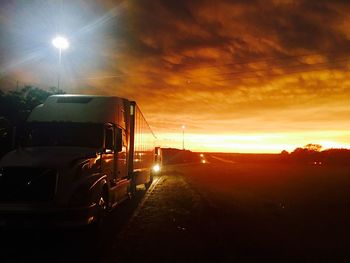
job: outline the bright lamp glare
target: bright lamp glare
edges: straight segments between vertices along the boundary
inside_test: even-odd
[[[160,171],[160,167],[157,163],[156,165],[154,165],[153,169],[155,172],[159,172]]]
[[[59,36],[58,36],[56,37],[52,40],[52,42],[53,46],[59,49],[67,49],[69,47],[69,43],[67,39],[63,37]]]

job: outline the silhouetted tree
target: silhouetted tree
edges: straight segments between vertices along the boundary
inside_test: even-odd
[[[11,143],[13,135],[13,127],[20,127],[27,118],[32,109],[38,105],[43,103],[48,96],[55,94],[63,94],[64,92],[56,88],[50,88],[49,91],[43,90],[39,88],[30,86],[25,86],[24,88],[17,90],[4,91],[0,90],[0,156],[9,150],[12,143]]]
[[[308,163],[319,162],[320,160],[320,152],[316,150],[315,149],[319,149],[317,147],[314,149],[313,147],[306,147],[306,146],[301,148],[301,147],[296,148],[290,155],[291,160],[296,162],[303,163]]]
[[[283,150],[282,152],[281,150],[280,156],[280,160],[283,161],[288,161],[289,159],[289,152],[285,150]]]
[[[289,152],[285,150],[283,150],[283,152],[282,150],[280,154],[283,156],[288,156],[289,154]]]
[[[350,165],[350,149],[327,149],[323,151],[320,151],[321,147],[320,145],[309,144],[305,146],[297,148],[288,156],[287,160],[294,162],[301,163],[306,163],[320,165],[328,164],[345,165]]]
[[[350,165],[350,150],[348,149],[328,149],[321,152],[323,157],[324,163],[329,164],[345,164]]]
[[[32,109],[38,105],[44,102],[48,96],[55,94],[63,94],[64,92],[56,88],[52,88],[48,91],[40,89],[36,87],[26,86],[19,90],[12,90],[5,92],[0,90],[0,116],[6,119],[15,125],[19,123],[24,121],[28,116]]]
[[[313,144],[311,143],[306,145],[302,148],[312,151],[315,151],[320,152],[322,148],[322,145],[318,144]]]

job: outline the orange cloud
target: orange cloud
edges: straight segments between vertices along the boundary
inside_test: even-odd
[[[350,5],[342,1],[260,1],[173,1],[167,0],[145,1],[105,1],[100,2],[64,1],[64,11],[57,12],[60,1],[51,1],[46,5],[42,5],[42,1],[31,1],[30,5],[24,2],[4,1],[0,4],[0,34],[4,40],[0,45],[1,54],[0,61],[0,86],[6,88],[18,78],[21,85],[33,83],[43,87],[57,85],[57,52],[48,45],[51,35],[60,28],[72,37],[72,48],[63,54],[63,64],[62,85],[66,92],[123,96],[137,101],[162,144],[182,147],[177,135],[183,123],[187,125],[191,140],[189,146],[193,149],[236,151],[277,151],[307,144],[325,142],[329,145],[348,145],[350,86],[348,75],[350,59],[348,52],[350,44],[350,19],[347,15]],[[251,138],[264,138],[258,142],[250,141]]]

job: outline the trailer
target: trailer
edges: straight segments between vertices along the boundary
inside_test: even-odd
[[[147,189],[152,184],[153,176],[159,169],[159,157],[156,152],[156,138],[136,103],[125,98],[90,95],[53,95],[32,111],[25,124],[24,131],[16,149],[6,154],[0,161],[0,225],[22,224],[77,225],[85,225],[97,222],[117,205],[134,196],[138,185],[144,184]]]

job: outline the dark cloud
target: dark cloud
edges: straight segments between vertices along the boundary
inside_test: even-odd
[[[121,1],[105,0],[100,2],[83,0],[75,1],[1,1],[0,6],[0,52],[1,74],[0,83],[9,83],[9,78],[51,86],[56,83],[57,63],[57,53],[50,45],[49,40],[54,32],[61,31],[71,36],[72,46],[64,55],[65,90],[73,92],[117,95],[137,100],[155,130],[162,133],[176,130],[184,122],[197,133],[238,132],[261,132],[310,130],[344,129],[350,125],[344,118],[347,112],[346,108],[350,101],[350,83],[348,79],[350,39],[350,5],[349,1],[303,0],[206,1],[138,0]]]

